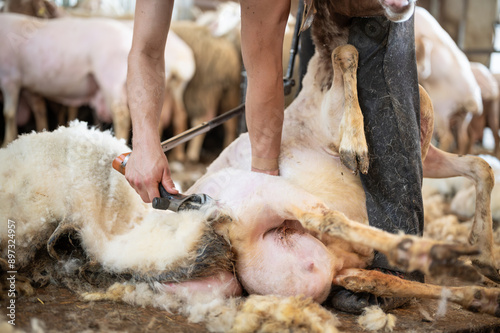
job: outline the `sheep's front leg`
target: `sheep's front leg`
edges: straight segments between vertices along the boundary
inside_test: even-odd
[[[409,272],[418,270],[431,276],[451,275],[466,279],[474,282],[481,278],[472,267],[464,265],[458,258],[463,255],[473,255],[478,253],[477,249],[469,245],[455,244],[448,244],[424,238],[403,234],[397,235],[386,232],[379,229],[349,220],[345,215],[337,211],[333,211],[319,203],[315,207],[304,209],[296,208],[293,213],[303,226],[312,231],[338,237],[350,242],[370,247],[386,255],[391,265]]]
[[[131,126],[130,113],[127,104],[122,101],[114,101],[111,106],[111,110],[113,118],[113,126],[116,137],[122,139],[128,140],[130,136],[130,130]]]
[[[26,101],[30,107],[33,112],[35,117],[36,127],[36,131],[39,132],[43,131],[44,129],[48,129],[47,109],[46,106],[45,101],[42,97],[37,94],[30,92],[27,90],[22,90],[21,95]]]
[[[334,71],[334,77],[332,86],[326,95],[322,108],[327,108],[322,112],[331,113],[341,112],[342,116],[340,122],[340,141],[339,148],[340,158],[343,164],[355,174],[359,171],[366,174],[369,166],[368,150],[364,130],[363,116],[358,102],[357,83],[358,51],[351,45],[344,45],[336,48],[332,53],[332,60]],[[337,117],[330,117],[331,121],[336,121]],[[338,102],[342,100],[343,96],[343,104]],[[339,124],[331,124],[334,126]]]
[[[481,312],[500,317],[500,289],[496,288],[487,288],[474,286],[458,287],[446,287],[428,284],[402,279],[395,276],[382,273],[374,270],[352,269],[344,269],[337,274],[333,281],[333,283],[355,292],[368,292],[377,296],[388,297],[399,297],[406,298],[410,297],[436,299],[440,299],[445,296],[449,301],[456,303],[473,312]]]
[[[6,147],[12,141],[17,138],[18,134],[17,126],[15,117],[16,115],[19,100],[20,88],[20,83],[15,80],[5,80],[1,83],[0,81],[1,87],[0,87],[4,97],[4,104],[3,113],[5,121],[5,132],[2,144],[2,147]]]

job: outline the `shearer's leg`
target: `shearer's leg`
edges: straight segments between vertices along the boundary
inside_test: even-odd
[[[422,174],[422,163],[420,153],[420,127],[419,91],[417,77],[414,40],[413,17],[406,22],[398,23],[391,22],[384,17],[354,18],[349,35],[349,43],[355,46],[359,52],[358,87],[359,100],[364,119],[366,140],[369,148],[370,167],[366,175],[360,175],[365,190],[368,215],[370,225],[392,233],[402,231],[407,234],[422,235],[423,227],[423,208],[421,192]],[[373,297],[365,293],[353,293],[344,289],[337,290],[331,301],[333,306],[341,310],[351,312],[360,312]],[[371,268],[414,280],[423,282],[423,274],[402,274],[389,265],[385,256],[377,252]],[[389,307],[401,306],[405,300],[393,298]]]

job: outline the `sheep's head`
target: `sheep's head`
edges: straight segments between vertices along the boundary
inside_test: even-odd
[[[324,12],[333,13],[347,17],[361,17],[384,16],[389,20],[393,22],[403,22],[407,20],[413,15],[415,7],[415,0],[360,0],[356,1],[346,0],[329,1],[319,0],[304,0],[304,8],[301,31],[305,30],[310,27],[312,23],[317,10]],[[325,7],[329,9],[326,12],[324,9]]]
[[[390,21],[397,22],[403,22],[409,19],[413,15],[415,6],[415,0],[378,0],[383,9],[384,9],[385,15]]]

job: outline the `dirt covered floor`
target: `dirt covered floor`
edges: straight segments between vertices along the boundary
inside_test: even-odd
[[[150,307],[139,307],[126,304],[107,301],[95,302],[89,302],[81,301],[79,297],[65,288],[51,285],[45,288],[37,289],[34,296],[21,296],[16,302],[16,329],[28,332],[187,332],[207,332],[203,325],[189,323],[184,317]],[[413,301],[409,306],[390,312],[398,318],[394,332],[500,332],[500,319],[481,314],[475,314],[461,309],[458,305],[448,303],[446,314],[442,316],[438,316],[438,301]],[[342,325],[337,328],[342,332],[363,332],[362,328],[357,323],[357,316],[341,313],[336,314]],[[2,322],[5,318],[5,308],[2,304]],[[0,326],[0,330],[7,328],[9,326]]]

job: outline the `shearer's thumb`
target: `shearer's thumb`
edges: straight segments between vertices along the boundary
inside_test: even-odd
[[[172,179],[169,171],[164,171],[163,177],[162,178],[162,182],[161,182],[166,191],[171,194],[178,194],[179,192],[175,187],[175,185]]]

